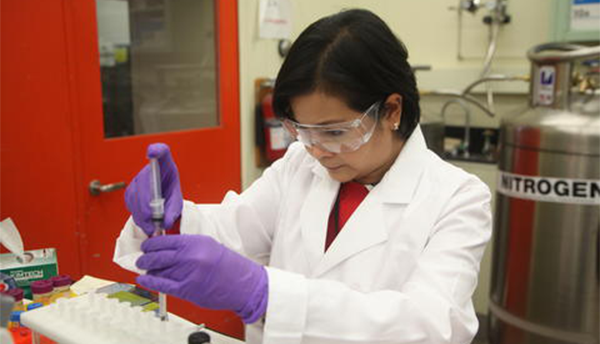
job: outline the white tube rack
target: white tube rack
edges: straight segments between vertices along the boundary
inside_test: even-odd
[[[77,297],[68,299],[64,298],[57,299],[56,303],[30,311],[22,313],[20,322],[34,331],[62,344],[168,344],[186,344],[188,336],[200,328],[196,325],[169,313],[169,320],[163,322],[152,312],[142,312],[141,307],[133,307],[127,302],[121,302],[114,298],[107,298],[107,294],[99,293],[90,293]]]

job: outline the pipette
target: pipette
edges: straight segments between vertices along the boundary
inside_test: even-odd
[[[153,236],[164,235],[165,231],[163,227],[164,219],[164,198],[162,197],[160,167],[156,158],[150,158],[151,174],[151,180],[152,198],[150,202],[150,206],[152,210],[152,220],[155,230]],[[166,295],[160,291],[158,296],[159,300],[159,316],[162,321],[166,321],[168,317],[167,308],[167,302]]]

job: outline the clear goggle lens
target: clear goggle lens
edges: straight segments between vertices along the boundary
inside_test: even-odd
[[[304,125],[288,119],[284,120],[284,126],[289,133],[299,141],[308,147],[316,146],[329,152],[334,153],[343,153],[355,151],[368,142],[372,135],[376,126],[378,119],[380,102],[374,104],[358,119],[348,122],[324,125]]]

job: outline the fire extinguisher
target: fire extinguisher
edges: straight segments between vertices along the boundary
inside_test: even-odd
[[[268,162],[273,162],[284,155],[288,147],[293,141],[293,139],[283,126],[282,122],[275,116],[272,103],[272,92],[268,92],[261,100],[257,113],[259,120],[257,126],[258,141],[260,147],[262,147],[265,154],[265,157]]]

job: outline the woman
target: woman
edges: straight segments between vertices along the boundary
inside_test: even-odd
[[[125,267],[149,271],[137,279],[141,285],[189,300],[202,307],[233,310],[247,323],[247,343],[470,343],[478,327],[471,300],[483,252],[491,233],[489,190],[479,179],[445,162],[428,150],[418,124],[420,113],[415,78],[408,63],[406,49],[379,17],[365,10],[349,10],[321,19],[309,26],[296,40],[278,74],[274,92],[274,109],[298,141],[242,194],[228,193],[220,205],[198,205],[182,200],[177,169],[165,144],[151,145],[147,155],[160,158],[167,229],[180,219],[180,234],[147,239],[152,233],[148,166],[140,172],[126,191],[126,203],[132,215],[118,240],[114,260]]]

